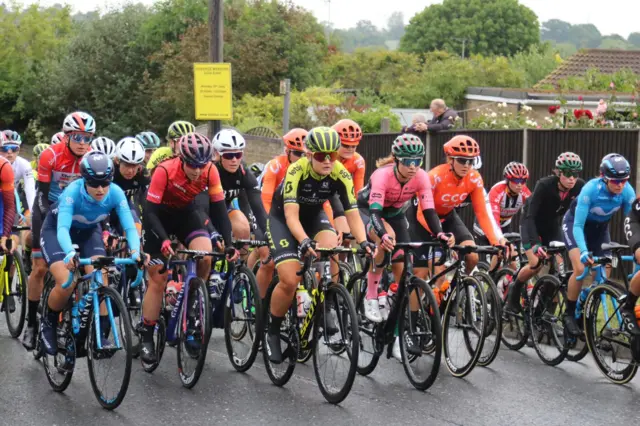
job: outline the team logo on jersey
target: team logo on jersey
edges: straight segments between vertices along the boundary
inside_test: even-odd
[[[67,204],[73,204],[74,202],[73,198],[71,197],[66,197],[65,200]]]
[[[281,239],[279,242],[280,247],[285,248],[287,248],[289,245],[289,241],[285,239]]]
[[[329,187],[329,181],[325,180],[322,183],[322,188],[324,189],[328,189]]]

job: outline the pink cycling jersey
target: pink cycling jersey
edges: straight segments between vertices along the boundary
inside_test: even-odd
[[[368,186],[368,202],[370,210],[382,210],[382,217],[387,217],[394,216],[405,211],[408,207],[408,203],[414,195],[417,195],[422,209],[434,209],[434,203],[431,182],[425,170],[419,169],[414,177],[404,184],[400,183],[396,177],[394,172],[395,166],[390,164],[379,168],[371,175]],[[362,192],[367,191],[365,187]]]

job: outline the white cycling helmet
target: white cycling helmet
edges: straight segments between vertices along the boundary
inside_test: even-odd
[[[214,136],[213,143],[214,149],[219,153],[231,151],[242,151],[246,148],[246,143],[244,137],[240,133],[235,130],[231,129],[223,129]]]
[[[139,140],[133,137],[126,137],[117,142],[117,156],[118,160],[130,164],[140,164],[144,161],[145,155],[145,149],[142,144]]]
[[[116,145],[114,141],[108,138],[104,137],[98,137],[91,142],[91,146],[92,150],[100,152],[106,155],[111,159],[115,158],[116,152]]]
[[[55,145],[61,142],[62,140],[65,136],[64,132],[59,132],[55,134],[54,134],[51,139],[51,145]]]
[[[77,132],[86,132],[92,134],[94,134],[96,130],[96,126],[95,121],[92,116],[84,112],[79,111],[70,114],[65,117],[63,124],[62,130],[64,133]]]

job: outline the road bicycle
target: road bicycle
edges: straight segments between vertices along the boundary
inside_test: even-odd
[[[3,254],[0,264],[0,311],[4,311],[7,323],[7,327],[11,336],[16,339],[21,335],[25,322],[27,302],[27,275],[21,254],[21,245],[15,251]],[[21,231],[30,229],[29,227],[19,226],[14,226],[12,231]],[[13,240],[8,238],[7,242],[8,248],[11,248]]]

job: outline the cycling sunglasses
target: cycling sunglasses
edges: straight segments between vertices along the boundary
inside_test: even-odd
[[[85,134],[79,133],[72,133],[70,134],[69,135],[70,141],[77,143],[88,143],[92,142],[93,136]]]
[[[515,184],[524,184],[528,181],[527,180],[526,178],[515,178],[513,179],[509,179],[509,181]]]
[[[202,169],[206,167],[208,163],[200,164],[192,163],[185,160],[183,160],[185,165],[192,169]]]
[[[291,151],[290,149],[289,154],[295,157],[300,157],[304,155],[304,151],[292,150]]]
[[[319,162],[323,162],[327,160],[327,159],[331,162],[337,161],[336,160],[338,156],[337,152],[331,152],[327,153],[319,152],[315,152],[317,153],[313,153],[313,159]]]
[[[629,178],[625,178],[623,179],[607,179],[607,182],[616,185],[622,185],[626,184],[627,181],[628,183]]]
[[[469,166],[473,165],[474,161],[474,159],[473,158],[459,157],[454,157],[455,161],[459,164],[465,166]]]
[[[84,180],[87,185],[88,186],[95,189],[100,187],[102,188],[106,188],[110,186],[111,182],[104,182],[88,180]]]
[[[222,153],[221,156],[223,159],[228,160],[233,160],[234,158],[239,160],[242,159],[243,155],[243,152],[231,152],[229,153]]]
[[[574,171],[576,172],[568,171],[561,171],[561,173],[564,177],[569,178],[575,178],[579,177],[580,171]]]
[[[408,167],[413,167],[411,166],[419,167],[422,165],[423,159],[418,157],[419,158],[405,158],[399,159],[399,161],[403,166]]]
[[[9,144],[5,145],[2,145],[0,148],[1,151],[5,153],[7,153],[11,152],[11,153],[19,151],[20,147],[19,145],[13,144]]]

